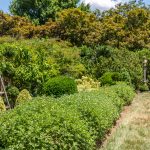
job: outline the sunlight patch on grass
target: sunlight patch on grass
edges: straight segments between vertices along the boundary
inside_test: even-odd
[[[116,130],[108,139],[105,146],[99,149],[102,150],[149,150],[150,148],[150,93],[145,93],[137,95],[137,96],[134,100],[130,108],[130,109],[125,116],[119,126]]]

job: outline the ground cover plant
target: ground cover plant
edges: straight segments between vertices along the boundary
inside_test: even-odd
[[[57,99],[49,97],[38,97],[21,105],[16,107],[15,109],[2,114],[1,113],[0,120],[0,147],[6,149],[64,149],[95,149],[95,141],[97,140],[101,141],[105,136],[105,135],[114,124],[117,118],[119,117],[120,109],[118,105],[115,100],[120,98],[122,103],[121,107],[127,103],[126,98],[123,92],[127,92],[130,99],[133,99],[134,95],[133,89],[128,86],[124,84],[125,91],[120,91],[121,94],[118,95],[118,91],[111,93],[105,89],[106,93],[100,92],[101,91],[83,92],[68,96],[63,96]],[[120,85],[118,84],[109,88],[115,89],[122,88],[122,84]]]

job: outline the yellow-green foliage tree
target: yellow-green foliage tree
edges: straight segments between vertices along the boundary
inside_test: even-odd
[[[58,17],[56,21],[58,26],[58,29],[57,34],[61,39],[68,40],[72,43],[76,44],[77,45],[87,44],[90,45],[94,43],[98,43],[99,42],[99,38],[101,35],[101,24],[93,13],[82,11],[78,8],[70,8],[72,9],[68,9],[61,11],[63,12],[58,13]]]
[[[4,102],[1,96],[0,98],[0,112],[3,111],[7,110],[6,109]]]
[[[150,40],[150,27],[149,29],[150,23],[150,10],[144,6],[140,3],[132,2],[128,3],[118,5],[115,9],[114,9],[104,12],[103,17],[102,15],[101,21],[103,26],[101,42],[118,48],[123,47],[127,48],[131,50],[134,50],[146,48],[149,46]]]
[[[1,36],[6,35],[12,35],[10,36],[19,38],[22,37],[29,38],[33,37],[34,31],[35,26],[27,19],[25,17],[13,16],[6,14],[5,14],[2,12],[0,12],[0,34]]]
[[[32,99],[32,98],[28,90],[25,89],[21,91],[18,96],[16,100],[16,105],[19,105],[23,103]]]
[[[9,30],[15,26],[12,24],[12,17],[10,15],[4,14],[1,10],[0,13],[0,36],[7,35]]]

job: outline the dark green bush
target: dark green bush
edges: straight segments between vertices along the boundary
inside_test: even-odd
[[[9,86],[8,88],[7,86],[7,90],[6,88],[9,99],[10,102],[12,107],[14,107],[16,99],[19,93],[19,89],[17,87],[13,86]]]
[[[129,73],[126,71],[122,71],[124,72],[119,73],[121,72],[108,72],[104,73],[102,77],[100,78],[101,84],[102,85],[114,85],[117,83],[115,82],[121,81],[125,82],[130,85],[131,85],[131,79]]]
[[[85,47],[83,47],[83,50],[81,48],[81,53],[84,50],[85,53],[83,53],[82,58],[82,60],[86,68],[88,73],[91,74],[98,79],[105,75],[104,83],[105,85],[105,80],[108,85],[113,85],[114,83],[112,82],[113,80],[110,74],[108,73],[107,75],[107,72],[115,72],[119,73],[119,79],[117,73],[114,78],[120,81],[124,81],[133,84],[135,88],[137,88],[140,81],[141,81],[143,73],[142,64],[141,60],[139,58],[139,54],[134,52],[132,52],[126,49],[121,48],[119,49],[113,48],[109,46],[95,46],[90,49]],[[86,52],[87,50],[87,54]],[[121,76],[120,74],[121,72]]]
[[[68,77],[62,76],[58,76],[60,77],[55,77],[48,80],[44,85],[44,93],[47,95],[53,95],[57,97],[59,97],[64,94],[72,94],[77,92],[77,86],[75,80]]]

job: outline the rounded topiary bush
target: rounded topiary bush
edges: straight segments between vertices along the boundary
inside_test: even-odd
[[[47,95],[54,95],[55,97],[59,97],[64,94],[72,94],[77,92],[77,86],[75,80],[68,77],[62,76],[58,76],[60,77],[55,77],[48,80],[44,85],[44,93]]]
[[[0,112],[3,111],[7,110],[6,109],[4,102],[1,96],[0,98]]]
[[[33,99],[32,98],[28,90],[25,89],[21,91],[18,96],[16,100],[16,103],[14,104],[18,105],[25,102],[26,101]]]

